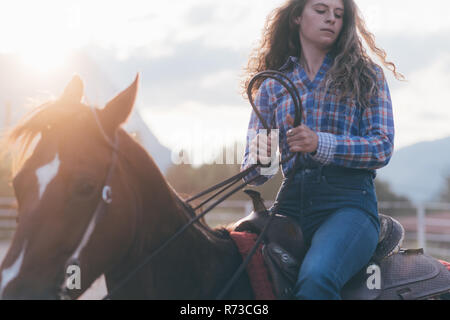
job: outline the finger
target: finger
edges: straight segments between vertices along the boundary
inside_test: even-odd
[[[308,137],[307,135],[299,134],[294,134],[296,135],[288,136],[286,140],[289,143],[297,141],[304,141],[308,139]]]
[[[269,157],[270,159],[271,155],[272,157],[271,150],[267,150],[267,152],[264,150],[250,150],[249,152],[252,156],[256,158],[256,156],[261,157]]]
[[[298,144],[298,142],[294,140],[288,142],[289,147],[297,146]]]
[[[257,145],[257,149],[260,150],[268,150],[270,147],[267,143],[263,142],[261,142]]]
[[[295,148],[301,149],[303,150],[306,146],[307,145],[303,142],[298,141],[294,141],[289,144],[289,146],[292,148],[296,147]]]
[[[286,122],[289,124],[287,125],[294,126],[294,120],[290,115],[289,113],[286,117]]]
[[[291,146],[290,147],[290,151],[293,152],[304,152],[305,148],[305,146],[296,144]]]
[[[305,132],[302,132],[296,135],[297,140],[298,140],[302,141],[307,139],[309,138],[309,134]]]
[[[286,141],[287,141],[288,145],[289,144],[295,143],[295,142],[297,139],[297,137],[291,136],[293,137],[288,137]]]
[[[271,158],[270,157],[260,156],[258,158],[260,163],[263,164],[269,164],[271,162]]]
[[[260,148],[259,150],[259,154],[263,156],[267,156],[271,155],[271,150],[268,146],[267,148]]]
[[[252,144],[251,148],[254,150],[258,150],[260,152],[265,152],[267,149],[267,152],[270,152],[271,148],[270,142],[269,144],[268,144],[262,141],[261,141],[257,144]]]
[[[298,127],[300,131],[305,132],[310,132],[311,130],[307,125],[303,124],[302,125]]]
[[[288,137],[292,137],[296,135],[299,131],[298,132],[298,128],[293,128],[289,130],[286,133],[286,134]]]
[[[262,143],[266,144],[268,139],[267,140],[267,135],[263,134],[259,134],[258,137],[259,144],[260,143]]]

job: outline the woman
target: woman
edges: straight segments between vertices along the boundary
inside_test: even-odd
[[[294,82],[301,96],[303,108],[303,125],[293,128],[294,104],[289,94],[277,81],[270,79],[259,82],[253,91],[256,105],[267,122],[277,129],[280,143],[279,147],[282,161],[294,152],[299,154],[298,160],[292,159],[283,165],[284,180],[271,211],[294,217],[301,226],[309,249],[301,266],[294,294],[299,299],[340,299],[340,292],[345,283],[349,280],[368,263],[376,248],[379,232],[377,201],[374,186],[375,170],[387,165],[392,155],[394,146],[394,124],[389,89],[382,70],[367,54],[357,33],[361,34],[371,51],[379,57],[384,66],[392,70],[398,80],[402,77],[396,70],[395,65],[386,61],[386,53],[376,46],[373,35],[368,32],[353,0],[289,0],[268,17],[262,42],[250,59],[247,69],[246,88],[252,76],[261,71],[270,69],[282,71]],[[268,139],[264,132],[258,132],[264,127],[253,112],[250,121],[242,170],[255,163],[257,158],[262,163],[273,162],[276,146],[271,145],[278,139]],[[258,168],[246,176],[245,181],[261,174],[253,185],[263,184],[273,175],[273,171]]]

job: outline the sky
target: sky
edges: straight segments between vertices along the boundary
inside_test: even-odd
[[[251,50],[259,41],[267,14],[283,2],[278,0],[173,0],[169,1],[127,0],[106,1],[100,0],[79,1],[49,0],[31,1],[18,0],[0,2],[0,31],[3,29],[0,54],[16,54],[30,71],[48,78],[53,71],[63,67],[72,51],[82,50],[90,54],[110,78],[118,90],[125,88],[139,71],[141,75],[141,85],[137,102],[137,106],[144,120],[163,145],[172,149],[193,148],[198,153],[211,155],[220,147],[237,139],[244,141],[251,109],[250,105],[240,94],[239,84],[242,71]],[[387,74],[392,97],[396,130],[395,144],[397,149],[416,143],[450,136],[450,104],[447,97],[450,92],[450,2],[446,0],[431,0],[426,2],[415,0],[356,0],[371,32],[375,34],[377,42],[387,53],[389,58],[407,78],[406,82],[399,82]],[[85,86],[96,86],[94,82]]]

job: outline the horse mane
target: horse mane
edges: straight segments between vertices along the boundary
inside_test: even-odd
[[[6,131],[2,144],[5,145],[4,151],[9,150],[12,157],[13,175],[18,172],[29,155],[33,152],[35,139],[44,132],[52,129],[70,120],[75,116],[79,117],[89,112],[88,106],[81,104],[73,104],[68,107],[67,104],[63,105],[59,100],[54,100],[43,103],[34,108],[28,113],[20,119],[17,125]]]
[[[208,225],[203,217],[196,222],[200,227],[210,235],[217,239],[224,240],[230,240],[230,233],[227,227],[222,227],[212,228]],[[179,194],[174,191],[175,194],[182,205],[184,209],[185,214],[191,218],[193,218],[198,214],[194,210],[192,206],[185,201],[186,198],[189,198],[189,195],[183,193]],[[192,202],[195,206],[201,203],[197,200]],[[200,210],[199,214],[200,213],[204,210]]]

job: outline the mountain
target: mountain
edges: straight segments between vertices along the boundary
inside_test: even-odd
[[[160,144],[156,137],[151,132],[147,125],[143,120],[139,113],[138,108],[135,108],[134,111],[123,128],[128,132],[132,132],[137,134],[138,140],[141,144],[153,158],[161,171],[165,173],[168,168],[172,165],[171,154],[171,150]]]
[[[89,54],[81,51],[74,53],[69,57],[65,66],[55,71],[42,74],[27,67],[14,55],[0,55],[0,98],[0,129],[9,124],[14,123],[28,111],[30,106],[35,106],[60,94],[75,72],[79,74],[85,83],[85,96],[88,103],[97,106],[102,106],[109,100],[125,88],[118,87],[107,75]],[[160,143],[142,119],[139,113],[139,104],[137,102],[133,112],[124,128],[129,132],[136,133],[143,147],[150,153],[160,169],[164,173],[171,164],[171,151]],[[131,77],[129,83],[133,81]]]
[[[438,200],[439,195],[444,186],[445,178],[450,175],[450,137],[438,140],[418,143],[395,151],[390,163],[384,168],[377,171],[379,179],[389,182],[393,191],[399,194],[404,195],[417,202],[430,201],[434,201]]]

